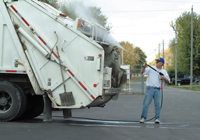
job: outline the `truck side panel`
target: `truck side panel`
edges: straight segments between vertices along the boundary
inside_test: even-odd
[[[9,30],[8,26],[5,21],[4,18],[3,14],[0,11],[0,41],[1,45],[0,50],[0,69],[11,70],[16,69],[14,66],[15,59],[16,60],[20,61],[18,62],[22,62],[22,61],[18,53],[17,54],[17,49],[14,47],[12,46],[15,46],[15,43],[12,38],[11,34],[16,34],[16,32],[12,33],[14,32],[11,30]],[[19,68],[18,66],[17,70],[25,70],[23,66],[24,65],[19,65]]]
[[[3,1],[0,1],[0,41],[0,73],[4,73],[21,74],[27,74],[30,80],[30,81],[35,93],[39,95],[44,93],[40,90],[40,88],[36,79],[35,78],[34,74],[25,55],[21,44],[14,28],[7,10]],[[18,65],[16,68],[15,64],[15,60],[18,60]]]

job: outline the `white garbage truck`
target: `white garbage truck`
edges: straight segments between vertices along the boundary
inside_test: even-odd
[[[124,70],[120,68],[120,53],[118,48],[123,48],[109,35],[108,31],[97,23],[93,23],[85,19],[81,18],[73,20],[61,12],[47,4],[36,0],[0,0],[0,121],[10,121],[18,119],[29,119],[39,116],[43,111],[43,121],[52,121],[52,107],[63,111],[64,118],[71,117],[71,109],[75,109],[88,107],[103,107],[106,103],[112,99],[116,100],[121,90],[122,85],[126,82],[126,74]]]

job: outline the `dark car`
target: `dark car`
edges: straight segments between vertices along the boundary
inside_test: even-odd
[[[178,86],[183,85],[189,85],[190,83],[190,76],[186,75],[184,75],[184,78],[177,78],[177,84]],[[193,77],[192,80],[194,84],[199,84],[199,79]],[[175,84],[175,78],[172,78],[172,79],[171,83],[174,84]]]

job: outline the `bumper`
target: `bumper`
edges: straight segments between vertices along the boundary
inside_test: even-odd
[[[112,99],[115,100],[117,100],[120,92],[121,92],[121,88],[112,88],[108,90],[104,90],[104,91],[103,95],[96,98],[92,103],[87,106],[88,107],[104,107],[106,103]]]

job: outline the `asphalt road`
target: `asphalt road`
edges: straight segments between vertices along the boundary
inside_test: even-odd
[[[72,111],[74,117],[67,119],[62,119],[62,111],[53,111],[53,122],[42,122],[42,115],[34,119],[14,122],[0,122],[0,140],[70,140],[79,140],[77,139],[89,140],[137,140],[196,140],[200,139],[200,92],[189,91],[165,87],[164,92],[164,97],[163,106],[161,112],[161,124],[156,124],[152,121],[141,124],[139,123],[140,117],[144,95],[120,95],[118,101],[111,101],[103,108],[77,109]],[[149,109],[148,118],[152,118],[154,115],[154,107],[153,101]]]

